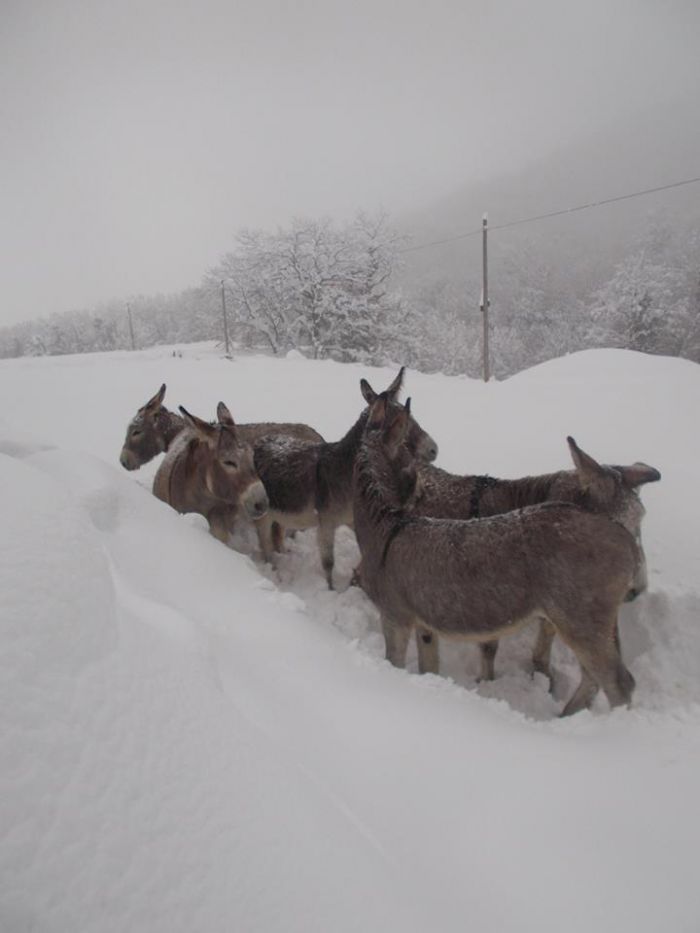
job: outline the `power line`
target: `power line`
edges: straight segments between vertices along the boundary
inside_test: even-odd
[[[490,232],[509,228],[537,221],[594,208],[613,203],[631,199],[700,182],[700,176],[685,180],[639,191],[571,207],[547,213],[520,219],[489,227]],[[398,251],[400,253],[406,253],[450,243],[482,234],[482,227],[462,234],[405,248]]]

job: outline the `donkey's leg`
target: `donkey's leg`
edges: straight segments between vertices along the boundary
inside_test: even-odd
[[[265,562],[269,563],[273,563],[273,537],[272,530],[273,522],[269,515],[266,515],[255,522],[256,531],[258,536],[259,545]]]
[[[350,586],[362,587],[361,576],[361,568],[362,564],[360,558],[360,562],[353,570],[350,582]]]
[[[553,688],[553,680],[551,670],[551,651],[553,642],[557,631],[551,623],[543,619],[540,623],[538,634],[535,646],[533,650],[532,660],[534,672],[544,674],[550,681],[550,692]]]
[[[416,626],[415,633],[416,643],[418,655],[418,664],[419,674],[428,673],[439,674],[439,640],[437,635],[419,624]]]
[[[284,553],[284,530],[280,524],[276,521],[272,523],[271,531],[272,543],[275,552],[280,553]]]
[[[405,668],[406,655],[411,632],[411,626],[398,624],[393,620],[382,614],[381,619],[382,628],[385,640],[386,651],[385,656],[394,666],[401,668]]]
[[[590,707],[594,698],[598,691],[598,685],[587,672],[584,668],[581,668],[581,679],[578,687],[575,692],[567,703],[560,717],[565,717],[570,716],[582,710]]]
[[[495,640],[480,643],[481,670],[478,681],[493,681],[495,677],[494,664],[499,642]]]
[[[598,686],[604,691],[612,708],[621,705],[630,705],[635,683],[633,676],[623,663],[619,647],[619,638],[616,618],[608,625],[591,626],[585,639],[581,643],[569,642],[576,654],[583,671],[581,684],[561,715],[570,715],[580,708],[579,694],[589,701],[585,704],[590,706]]]
[[[211,511],[207,517],[210,533],[218,540],[227,545],[229,535],[229,522],[226,515],[219,511]]]
[[[611,708],[624,705],[630,707],[635,684],[634,677],[624,664],[619,654],[616,658],[612,658],[598,676],[599,683],[607,697]]]
[[[329,589],[333,590],[334,546],[336,524],[329,516],[320,514],[317,532],[317,538],[321,559],[322,565]]]

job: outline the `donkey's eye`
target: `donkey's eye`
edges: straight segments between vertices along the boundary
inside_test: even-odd
[[[227,460],[223,462],[225,465],[234,469],[238,469],[238,463],[235,461],[231,460]]]
[[[131,436],[134,437],[140,436],[142,434],[142,430],[138,429],[137,430],[133,430]]]

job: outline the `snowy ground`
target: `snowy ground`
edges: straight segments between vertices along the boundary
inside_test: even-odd
[[[697,860],[700,765],[700,499],[696,492],[700,368],[688,362],[615,351],[589,351],[492,384],[410,373],[407,381],[416,416],[442,446],[438,463],[451,470],[513,476],[568,467],[565,434],[607,463],[644,460],[662,470],[663,482],[643,489],[650,593],[622,610],[623,653],[637,680],[633,709],[609,713],[605,701],[568,721],[555,718],[575,683],[576,665],[562,648],[554,656],[559,675],[554,699],[526,670],[532,631],[502,642],[495,684],[476,687],[477,656],[473,646],[443,646],[444,679],[393,670],[384,661],[376,614],[360,590],[344,588],[358,555],[351,532],[342,531],[337,544],[337,594],[326,591],[310,532],[296,536],[276,573],[261,566],[247,537],[248,556],[217,544],[197,517],[177,517],[147,491],[156,465],[128,475],[117,462],[127,420],[164,380],[169,384],[166,402],[210,418],[222,398],[238,420],[304,420],[335,440],[361,411],[360,375],[380,389],[394,373],[325,362],[248,357],[220,361],[209,346],[192,346],[173,358],[170,350],[0,362],[0,515],[0,931],[170,933],[400,931],[699,931],[700,913]]]

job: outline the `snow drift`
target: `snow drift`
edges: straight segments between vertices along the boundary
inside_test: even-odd
[[[567,722],[555,719],[576,678],[576,664],[561,646],[553,659],[559,674],[554,697],[525,670],[532,632],[503,640],[495,683],[476,687],[477,655],[471,646],[446,646],[441,679],[394,670],[384,663],[376,613],[360,591],[327,592],[310,532],[298,535],[276,571],[261,567],[245,534],[240,554],[213,541],[197,517],[178,517],[148,493],[155,464],[128,476],[117,463],[126,422],[164,380],[169,401],[209,418],[221,397],[239,420],[305,420],[331,439],[342,435],[360,411],[359,377],[383,386],[394,373],[328,363],[248,357],[223,362],[207,346],[194,346],[175,359],[166,351],[2,362],[0,384],[6,405],[0,424],[0,710],[0,929],[11,931],[293,931],[482,930],[698,929],[700,897],[695,879],[697,831],[695,796],[700,768],[700,570],[696,531],[700,509],[694,487],[700,444],[694,424],[700,393],[700,369],[693,364],[617,351],[590,351],[543,365],[499,384],[409,373],[408,386],[417,416],[442,446],[438,463],[451,470],[514,476],[566,467],[566,433],[606,462],[647,461],[662,470],[662,483],[644,490],[650,593],[622,610],[623,653],[638,683],[633,710],[608,713],[605,702]],[[337,546],[337,579],[348,581],[358,553],[350,532],[342,531]]]

